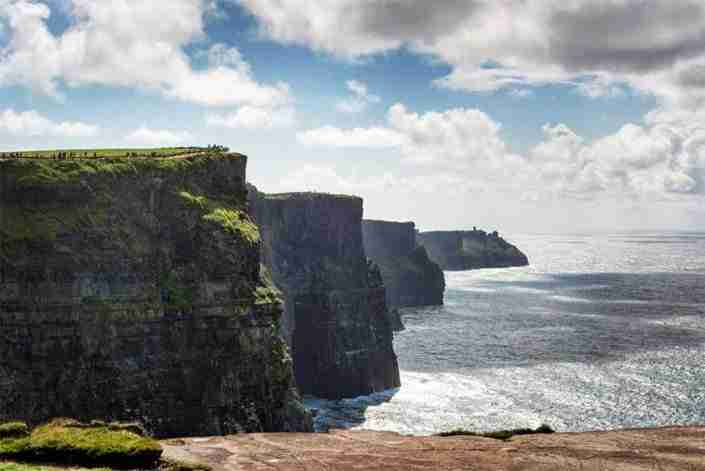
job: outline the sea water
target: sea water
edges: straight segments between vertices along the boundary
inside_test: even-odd
[[[404,331],[396,334],[394,345],[400,364],[402,388],[362,397],[330,402],[309,397],[307,403],[318,410],[317,427],[340,427],[395,431],[408,434],[430,434],[454,429],[487,430],[537,426],[545,422],[560,432],[681,424],[705,423],[705,233],[639,234],[599,235],[518,235],[506,237],[529,255],[530,267],[446,272],[445,306],[403,309]]]

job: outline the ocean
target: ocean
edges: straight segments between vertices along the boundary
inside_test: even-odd
[[[335,401],[307,398],[308,405],[317,409],[316,428],[338,427],[394,431],[406,434],[424,435],[461,428],[480,431],[535,426],[546,423],[559,432],[705,423],[705,233],[627,234],[601,235],[510,235],[505,237],[529,255],[530,267],[446,272],[445,306],[402,310],[405,330],[395,335],[395,350],[399,359],[402,388],[362,397]]]

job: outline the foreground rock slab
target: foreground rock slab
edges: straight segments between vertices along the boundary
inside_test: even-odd
[[[369,470],[382,469],[386,471],[439,469],[446,470],[633,470],[705,470],[705,427],[672,427],[667,428],[520,436],[504,441],[475,437],[420,437],[404,436],[389,432],[357,431],[335,431],[325,434],[256,434],[221,437],[170,440],[162,442],[165,457],[210,464],[214,470]]]

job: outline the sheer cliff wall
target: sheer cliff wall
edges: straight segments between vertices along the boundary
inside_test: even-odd
[[[425,248],[416,244],[416,230],[413,222],[396,222],[369,220],[363,220],[363,238],[366,255],[380,268],[386,291],[387,304],[390,309],[405,307],[433,305],[442,305],[445,286],[444,276],[440,267],[429,259]]]
[[[138,420],[157,436],[226,434],[241,431],[311,430],[310,417],[300,403],[294,386],[291,356],[279,333],[282,308],[278,293],[260,274],[260,235],[246,212],[245,157],[238,154],[217,154],[206,156],[161,159],[33,160],[0,160],[0,419],[22,419],[35,424],[60,415],[85,420]]]
[[[392,342],[392,331],[387,315],[385,291],[378,273],[367,263],[362,242],[362,200],[356,197],[309,193],[272,195],[264,194],[251,187],[250,202],[252,211],[263,237],[263,257],[276,285],[284,293],[285,307],[283,332],[292,350],[297,385],[302,392],[326,398],[353,397],[400,386],[399,373]]]
[[[439,264],[442,269],[452,271],[485,268],[500,268],[516,266],[524,266],[529,264],[528,258],[515,246],[507,242],[495,232],[489,234],[481,230],[474,230],[470,231],[440,231],[422,232],[417,234],[417,242],[427,248],[429,258]]]

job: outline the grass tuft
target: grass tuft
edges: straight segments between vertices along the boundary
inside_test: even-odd
[[[488,432],[476,432],[459,429],[447,432],[438,433],[437,435],[442,437],[465,436],[471,436],[489,438],[501,440],[507,440],[515,436],[537,434],[547,434],[554,433],[554,431],[548,424],[544,424],[535,429],[527,428],[521,428]]]
[[[226,231],[241,238],[248,243],[253,245],[259,243],[260,239],[260,235],[258,227],[253,223],[245,212],[224,202],[212,200],[204,196],[194,195],[186,191],[180,191],[179,195],[185,205],[197,209],[203,213],[202,219],[211,223],[217,224]]]
[[[211,471],[212,467],[206,464],[196,463],[178,460],[166,459],[160,461],[159,471]]]
[[[18,421],[11,421],[13,422],[0,423],[0,439],[7,438],[15,438],[24,437],[29,435],[29,428],[26,423]]]
[[[163,451],[156,440],[135,433],[127,428],[123,429],[115,425],[96,423],[88,425],[69,419],[58,419],[33,430],[28,437],[0,439],[0,459],[8,459],[33,462],[55,463],[91,466],[106,466],[124,468],[155,468]]]

